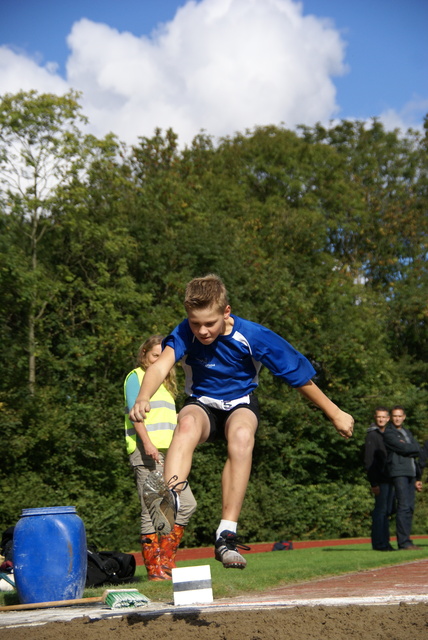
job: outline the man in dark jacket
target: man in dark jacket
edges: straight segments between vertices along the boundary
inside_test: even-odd
[[[368,428],[365,441],[365,448],[364,459],[367,476],[371,486],[371,490],[374,495],[375,503],[372,513],[372,524],[371,533],[372,549],[380,551],[393,551],[394,549],[390,543],[389,524],[389,518],[393,510],[394,496],[394,489],[387,471],[387,452],[385,447],[383,434],[389,419],[389,412],[387,408],[379,406],[374,412],[375,423]]]
[[[395,490],[397,503],[396,524],[397,541],[399,549],[410,550],[419,548],[410,540],[415,500],[415,490],[421,491],[422,487],[418,462],[418,458],[421,452],[420,447],[409,430],[404,429],[403,425],[406,415],[403,406],[395,406],[391,411],[391,420],[393,424],[387,425],[384,432],[384,440],[387,451],[387,459],[388,473],[392,480]]]

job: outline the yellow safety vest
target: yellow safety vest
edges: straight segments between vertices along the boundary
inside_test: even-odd
[[[173,397],[163,384],[162,384],[150,400],[151,410],[146,417],[145,424],[151,442],[159,449],[168,449],[170,445],[177,422],[175,402]],[[129,417],[129,408],[125,407],[125,434],[127,453],[130,454],[134,452],[137,446],[137,434],[134,426]],[[145,373],[140,366],[129,373],[126,378],[124,383],[125,401],[126,403],[126,384],[130,375],[136,372],[141,387],[141,384]]]

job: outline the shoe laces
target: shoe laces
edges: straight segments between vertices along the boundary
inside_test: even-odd
[[[252,548],[248,546],[243,544],[242,544],[238,536],[232,532],[223,537],[222,535],[220,536],[224,542],[224,543],[229,550],[236,550],[237,548],[248,551]]]
[[[177,489],[178,490],[182,491],[186,489],[188,485],[189,484],[187,480],[178,482],[177,483],[178,477],[179,476],[175,475],[170,478],[170,479],[166,484],[166,485],[168,489],[177,493]]]

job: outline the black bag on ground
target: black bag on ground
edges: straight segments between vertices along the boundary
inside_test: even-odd
[[[119,584],[133,582],[136,566],[134,555],[113,551],[98,551],[95,547],[90,547],[87,551],[88,558],[87,573],[85,587],[91,587],[100,586],[104,584],[110,584],[114,585]]]
[[[293,545],[292,541],[285,540],[278,542],[274,543],[272,550],[272,551],[287,550],[293,550]]]
[[[14,525],[6,529],[2,534],[0,545],[0,554],[5,557],[5,561],[12,561],[12,549],[13,543]]]

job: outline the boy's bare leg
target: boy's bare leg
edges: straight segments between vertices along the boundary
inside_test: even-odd
[[[225,433],[228,444],[228,455],[222,475],[222,519],[237,523],[246,491],[251,471],[255,433],[257,428],[257,417],[247,409],[238,409],[231,415],[226,424]],[[218,530],[218,537],[215,544],[215,557],[222,563],[225,568],[235,568],[244,569],[246,565],[246,560],[237,550],[238,542],[235,530],[226,529],[222,531]]]
[[[224,468],[222,478],[222,519],[229,520],[237,522],[240,514],[248,483],[252,465],[252,456],[257,425],[257,419],[254,413],[246,409],[238,409],[231,415],[226,424],[225,433],[228,444],[228,456]]]
[[[204,410],[197,406],[193,405],[188,405],[181,410],[178,417],[178,423],[170,446],[165,459],[164,472],[165,481],[168,482],[171,477],[177,476],[177,482],[186,481],[191,469],[193,453],[198,444],[206,441],[209,436],[210,428],[208,417]]]

